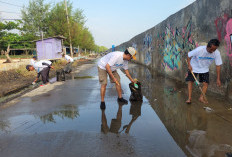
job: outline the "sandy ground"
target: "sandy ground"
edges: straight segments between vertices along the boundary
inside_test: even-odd
[[[26,65],[30,63],[30,59],[13,59],[13,63],[2,63],[6,61],[6,59],[0,59],[0,71],[5,71],[17,68],[22,65]]]

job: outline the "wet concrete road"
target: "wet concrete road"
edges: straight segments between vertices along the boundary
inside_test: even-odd
[[[61,157],[65,156],[70,157],[103,156],[148,156],[163,156],[167,157],[172,156],[225,156],[225,154],[232,151],[232,112],[226,109],[231,106],[226,101],[219,97],[212,95],[208,97],[211,107],[216,111],[208,113],[203,109],[203,105],[194,100],[192,105],[185,105],[186,93],[186,87],[173,81],[154,74],[144,67],[136,65],[132,65],[130,70],[133,76],[139,79],[142,83],[143,87],[144,101],[141,103],[130,103],[127,105],[121,105],[116,102],[117,96],[115,87],[109,83],[107,87],[106,96],[106,111],[101,111],[99,107],[100,103],[100,86],[98,82],[97,72],[97,68],[95,64],[88,64],[81,68],[83,70],[77,74],[73,73],[71,79],[62,83],[58,82],[45,87],[41,87],[13,101],[6,104],[0,108],[0,157],[40,157]],[[129,81],[122,72],[120,72],[123,91],[125,99],[129,99],[130,91],[128,86]],[[197,99],[198,94],[196,90],[193,97]]]

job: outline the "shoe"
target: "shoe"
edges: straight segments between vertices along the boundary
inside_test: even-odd
[[[230,153],[226,153],[226,157],[232,157],[232,152],[228,152]]]
[[[191,104],[191,100],[187,100],[186,103],[187,104],[191,105],[189,104]]]
[[[100,107],[100,109],[105,110],[106,106],[105,107],[105,102],[101,102]]]
[[[128,103],[127,99],[126,101],[123,97],[121,98],[116,99],[119,101],[117,102],[128,104]]]

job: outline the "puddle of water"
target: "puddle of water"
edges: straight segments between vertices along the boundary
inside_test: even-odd
[[[125,134],[132,137],[136,139],[136,144],[134,148],[137,151],[141,153],[146,152],[150,152],[150,153],[154,151],[158,154],[167,154],[164,156],[170,156],[169,153],[174,154],[178,156],[185,156],[176,144],[172,137],[168,133],[162,123],[154,112],[151,108],[145,98],[144,102],[132,102],[127,105],[116,104],[107,104],[107,109],[103,111],[99,109],[99,103],[94,103],[87,108],[76,105],[65,105],[56,109],[56,111],[41,116],[33,115],[34,114],[26,115],[21,115],[13,117],[9,119],[9,123],[1,127],[0,135],[9,134],[13,135],[15,134],[19,135],[24,134],[40,134],[52,132],[65,132],[70,130],[74,131],[83,132],[90,132],[99,133],[101,132],[110,136],[113,133],[121,136]],[[165,149],[168,147],[168,151]],[[154,150],[150,149],[153,148]]]
[[[227,119],[232,120],[231,113],[222,106],[222,104],[228,104],[228,102],[223,99],[218,100],[216,99],[221,96],[216,95],[212,96],[209,93],[208,99],[210,103],[210,107],[213,107],[214,112],[208,112],[202,107],[206,106],[197,101],[199,96],[199,92],[193,91],[193,98],[194,102],[190,105],[186,105],[185,101],[187,97],[187,86],[179,83],[174,80],[168,79],[158,75],[155,73],[144,67],[136,66],[130,70],[132,77],[137,78],[142,84],[142,91],[144,95],[148,100],[154,110],[157,114],[164,125],[180,147],[188,156],[225,156],[226,153],[232,151],[232,141],[227,139],[232,139],[232,123],[229,123]],[[229,147],[226,150],[224,147],[225,145]],[[208,106],[207,110],[211,109]]]
[[[78,118],[79,114],[78,110],[77,105],[73,105],[69,104],[70,105],[66,105],[62,106],[59,110],[53,112],[39,117],[41,121],[45,124],[46,123],[48,123],[53,122],[51,123],[56,123],[56,118],[54,117],[58,117],[62,119],[70,119],[74,120],[74,119]]]
[[[4,119],[4,114],[0,114],[3,118],[0,122],[0,135],[10,134],[13,135],[37,134],[42,136],[48,133],[66,138],[66,136],[58,134],[61,132],[70,133],[69,131],[88,133],[93,133],[94,135],[90,142],[94,147],[100,144],[105,148],[112,142],[113,146],[118,145],[123,141],[123,137],[133,138],[133,151],[139,154],[138,156],[193,156],[191,155],[199,156],[208,155],[222,156],[231,149],[232,141],[232,126],[223,120],[210,113],[206,113],[202,106],[194,102],[189,107],[185,103],[185,96],[184,87],[173,81],[154,75],[147,69],[141,66],[131,69],[132,76],[137,78],[142,83],[142,87],[144,98],[144,102],[131,102],[127,105],[121,105],[117,103],[117,97],[116,90],[112,84],[108,84],[105,98],[106,106],[106,111],[99,110],[100,100],[100,87],[96,78],[96,67],[82,73],[80,76],[92,76],[87,79],[70,80],[58,88],[49,92],[49,98],[43,95],[36,97],[39,101],[32,102],[33,98],[29,98],[22,100],[18,105],[18,109],[13,108],[3,112],[14,115]],[[128,85],[129,81],[125,79],[125,76],[120,73],[122,81],[122,86],[125,98],[130,98],[130,91]],[[116,135],[117,143],[111,139],[112,135]],[[96,142],[98,134],[101,134],[100,142]],[[76,142],[81,138],[70,137]],[[73,148],[69,143],[65,143],[70,147]],[[117,149],[113,149],[115,152],[120,151]],[[90,137],[85,134],[84,138]]]

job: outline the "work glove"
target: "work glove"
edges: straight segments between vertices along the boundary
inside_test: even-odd
[[[32,85],[35,85],[37,83],[33,82],[32,81]]]

